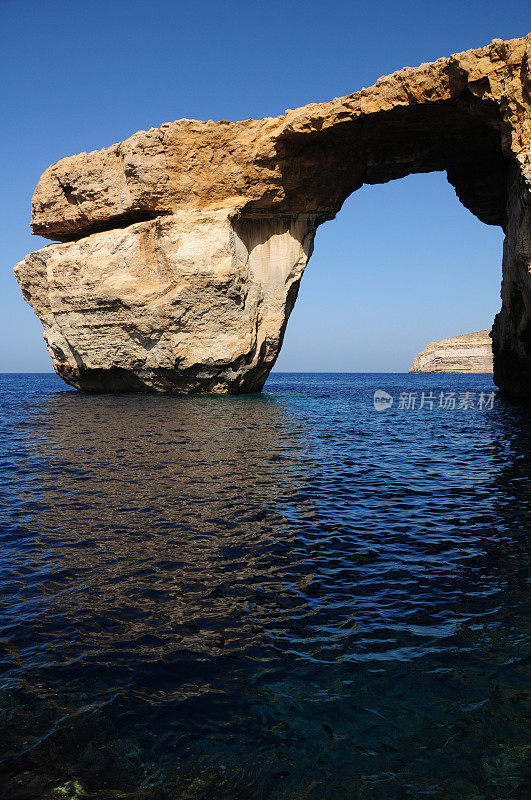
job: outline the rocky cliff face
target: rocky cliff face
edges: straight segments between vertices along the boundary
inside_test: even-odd
[[[293,219],[268,221],[265,227],[259,218],[240,226],[226,210],[198,211],[187,210],[92,235],[67,244],[52,245],[28,256],[15,270],[25,295],[42,321],[55,369],[68,383],[88,391],[132,391],[217,392],[260,391],[281,346],[286,321],[293,306],[300,278],[311,250],[316,221],[308,214]]]
[[[66,158],[46,170],[35,190],[32,209],[32,231],[59,242],[28,256],[14,268],[23,293],[41,319],[56,371],[70,384],[91,391],[143,390],[244,392],[260,390],[277,356],[318,225],[336,215],[347,196],[363,184],[384,182],[416,172],[444,169],[461,202],[485,223],[503,226],[507,234],[503,266],[502,309],[494,327],[495,381],[513,394],[531,397],[531,249],[530,218],[531,174],[531,36],[462,53],[382,78],[372,87],[327,103],[309,105],[276,118],[229,123],[182,120],[140,133],[107,149]]]
[[[430,343],[414,360],[409,372],[420,373],[428,372],[435,373],[493,373],[492,339],[488,330],[483,330]]]

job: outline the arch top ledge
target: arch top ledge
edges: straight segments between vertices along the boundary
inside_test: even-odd
[[[287,111],[282,117],[237,122],[180,120],[143,131],[105,149],[64,158],[44,171],[32,200],[32,232],[59,242],[27,257],[15,269],[22,290],[43,323],[45,337],[57,371],[71,384],[88,390],[259,391],[276,359],[318,224],[335,215],[348,195],[365,183],[381,183],[416,172],[444,170],[460,201],[484,222],[502,226],[506,232],[501,309],[492,332],[496,383],[518,397],[531,397],[531,34],[521,38],[503,41],[395,72],[348,96]]]
[[[479,150],[488,157],[495,143],[507,158],[514,157],[524,170],[529,167],[531,132],[531,34],[510,41],[494,40],[490,45],[396,72],[348,96],[287,111],[284,116],[230,123],[184,119],[134,134],[128,139],[105,149],[63,158],[44,172],[36,188],[32,203],[32,232],[57,241],[70,241],[100,230],[123,226],[182,209],[212,209],[224,207],[260,212],[299,213],[339,207],[344,197],[364,182],[380,182],[412,172],[451,168]],[[318,184],[323,174],[340,188],[329,199]]]

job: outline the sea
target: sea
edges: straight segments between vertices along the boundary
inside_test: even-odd
[[[327,374],[273,374],[259,396],[88,395],[75,392],[51,374],[0,375],[0,797],[15,800],[416,800],[529,800],[529,535],[531,502],[531,410],[500,396],[489,375]]]

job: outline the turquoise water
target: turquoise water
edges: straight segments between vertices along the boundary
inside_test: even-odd
[[[277,374],[269,378],[264,395],[234,397],[89,396],[70,391],[53,375],[0,376],[0,488],[3,510],[0,537],[0,796],[9,800],[56,797],[265,800],[391,799],[504,800],[527,798],[529,688],[526,607],[529,573],[528,538],[530,517],[530,411],[497,397],[489,376]],[[372,402],[375,389],[385,390],[395,400],[389,409],[377,412]],[[455,392],[456,408],[440,408],[440,393]],[[416,391],[414,410],[399,400]]]

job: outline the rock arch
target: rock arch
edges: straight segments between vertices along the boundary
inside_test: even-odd
[[[44,324],[44,335],[57,372],[70,384],[87,391],[260,391],[276,359],[318,225],[335,216],[347,196],[364,184],[385,182],[416,172],[444,170],[460,201],[485,223],[502,226],[506,235],[503,260],[502,307],[493,328],[495,383],[507,392],[523,399],[531,396],[531,35],[509,41],[495,40],[488,46],[397,72],[350,96],[289,111],[281,117],[231,123],[182,120],[141,132],[109,148],[66,158],[46,169],[36,189],[32,206],[32,231],[59,242],[27,256],[14,270],[24,295]]]

